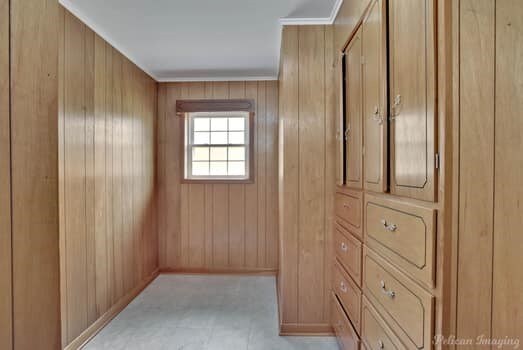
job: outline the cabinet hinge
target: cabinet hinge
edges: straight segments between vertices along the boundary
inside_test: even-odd
[[[439,153],[436,153],[435,156],[435,167],[436,169],[440,169],[440,157]]]

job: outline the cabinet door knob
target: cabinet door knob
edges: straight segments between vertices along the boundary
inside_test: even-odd
[[[379,111],[379,107],[378,106],[374,106],[374,111],[372,115],[372,119],[377,122],[381,125],[383,123],[383,119],[380,115]]]
[[[388,224],[386,220],[384,219],[382,219],[381,222],[382,226],[386,229],[391,232],[393,232],[397,230],[397,225],[393,224]]]
[[[387,290],[385,282],[382,280],[380,284],[381,285],[381,289],[383,293],[391,298],[394,298],[395,296],[395,292],[391,290]]]
[[[340,289],[343,291],[341,292],[347,293],[347,288],[343,281],[341,282],[340,283]]]
[[[341,250],[345,252],[349,251],[348,250],[348,247],[345,242],[342,242],[341,245]]]
[[[384,345],[383,341],[379,340],[378,343],[379,350],[380,349],[384,349]]]
[[[401,95],[399,94],[395,96],[394,102],[391,108],[392,115],[390,118],[391,121],[395,120],[398,115],[399,117],[401,110],[402,109],[400,109],[402,101],[401,100]]]

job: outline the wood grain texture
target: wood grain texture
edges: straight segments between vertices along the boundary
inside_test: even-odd
[[[10,113],[9,102],[10,98],[9,77],[10,70],[9,61],[9,1],[5,0],[0,0],[0,75],[3,77],[0,80],[0,147],[1,151],[0,158],[0,348],[5,349],[12,349],[12,280],[11,271],[12,261],[11,238],[11,184],[10,171],[11,167],[10,162]]]
[[[363,114],[364,170],[364,189],[376,192],[384,192],[387,188],[387,143],[388,135],[387,131],[388,119],[386,92],[387,86],[385,38],[386,16],[386,1],[372,1],[368,11],[363,20],[361,30],[363,63],[362,76]]]
[[[319,26],[284,27],[283,34],[280,80],[280,179],[279,187],[280,225],[280,265],[279,285],[280,321],[282,330],[294,325],[319,329],[330,322],[328,298],[330,282],[324,278],[330,267],[332,224],[326,220],[332,221],[334,201],[335,166],[334,161],[335,133],[334,72],[333,32],[327,27]]]
[[[93,325],[126,295],[150,277],[158,267],[156,258],[157,242],[154,183],[155,179],[155,160],[154,156],[156,120],[156,83],[70,13],[62,10],[63,24],[60,58],[61,63],[60,94],[59,166],[60,172],[60,235],[62,250],[62,290],[63,346],[68,345]]]
[[[334,50],[339,51],[343,51],[347,45],[349,41],[361,22],[364,12],[371,2],[371,0],[345,0],[342,4],[333,25],[334,35]]]
[[[157,146],[158,162],[158,199],[160,268],[168,270],[231,270],[274,269],[278,266],[278,221],[276,184],[277,174],[277,156],[278,88],[275,82],[205,82],[160,84],[158,95],[158,142]],[[176,102],[181,99],[230,99],[246,98],[255,100],[254,133],[254,182],[247,184],[182,183],[180,167],[183,163],[182,140],[183,119],[176,115]]]
[[[346,50],[345,65],[346,78],[345,81],[345,99],[346,103],[345,112],[345,120],[346,130],[344,134],[346,146],[346,159],[345,163],[346,167],[346,185],[350,187],[361,189],[363,185],[363,131],[362,84],[362,47],[361,28],[355,34]]]
[[[60,348],[60,284],[58,182],[58,78],[59,6],[56,1],[26,0],[11,0],[11,18],[11,117],[12,185],[13,307],[13,343],[16,349],[31,349],[54,350]]]
[[[461,0],[460,5],[460,62],[469,62],[460,66],[460,139],[459,154],[460,164],[459,201],[458,276],[457,337],[474,338],[480,334],[490,337],[492,285],[492,261],[494,174],[494,72],[495,47],[494,2],[487,0]]]
[[[436,183],[435,156],[437,144],[436,139],[436,57],[435,2],[431,0],[411,2],[391,0],[389,4],[389,54],[390,76],[390,109],[391,113],[390,138],[390,180],[391,194],[429,201],[435,201],[437,188]]]
[[[495,157],[494,178],[494,191],[495,195],[494,206],[493,259],[492,337],[500,339],[507,337],[514,339],[523,339],[523,275],[520,269],[522,260],[521,253],[523,246],[521,204],[523,196],[523,188],[521,182],[521,174],[523,170],[523,138],[523,121],[521,117],[521,109],[523,105],[523,2],[515,0],[497,0],[495,9],[496,37],[496,60],[495,73],[496,79],[495,96],[495,136],[494,153]]]

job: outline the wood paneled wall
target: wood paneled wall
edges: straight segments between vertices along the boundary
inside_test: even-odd
[[[278,82],[254,82],[212,82],[159,84],[158,156],[159,240],[160,267],[165,270],[190,271],[243,271],[274,270],[278,267],[277,186],[277,166]],[[195,99],[199,98],[219,99],[234,98],[250,98],[256,100],[255,129],[255,176],[253,184],[181,184],[183,160],[181,156],[183,119],[175,114],[176,99]]]
[[[60,213],[63,345],[69,344],[126,298],[146,283],[158,268],[155,198],[155,149],[157,85],[153,80],[67,11],[63,9],[61,22],[63,26],[60,47],[60,120],[59,128],[60,146]]]
[[[59,6],[57,0],[10,0],[10,74],[11,96],[10,103],[11,147],[11,188],[13,305],[13,349],[31,349],[54,350],[60,347],[59,233],[58,197],[58,139],[57,135],[58,115],[58,56]],[[4,5],[0,17],[6,14]],[[7,77],[2,74],[2,81]]]
[[[280,252],[279,296],[281,329],[282,333],[323,333],[332,331],[329,324],[330,282],[333,210],[335,185],[335,108],[333,26],[287,26],[283,30],[280,77],[280,125],[279,160]]]
[[[12,262],[11,247],[11,204],[10,155],[10,112],[9,107],[10,91],[9,87],[10,81],[9,76],[10,72],[9,67],[9,0],[0,0],[0,112],[0,349],[12,349],[12,285],[11,266]]]
[[[516,0],[462,0],[454,3],[455,42],[457,46],[455,61],[455,68],[458,73],[455,100],[459,122],[456,127],[459,131],[459,193],[459,223],[457,229],[457,241],[456,326],[455,333],[458,338],[475,338],[480,335],[497,339],[516,338],[523,339],[523,275],[520,270],[523,245],[521,205],[523,194],[521,175],[523,171],[523,120],[520,115],[523,101],[523,2]]]

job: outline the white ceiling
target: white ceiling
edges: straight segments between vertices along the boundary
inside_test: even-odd
[[[63,5],[107,41],[155,79],[159,81],[238,80],[268,80],[277,78],[281,35],[281,24],[320,24],[331,23],[343,0],[59,0]]]

